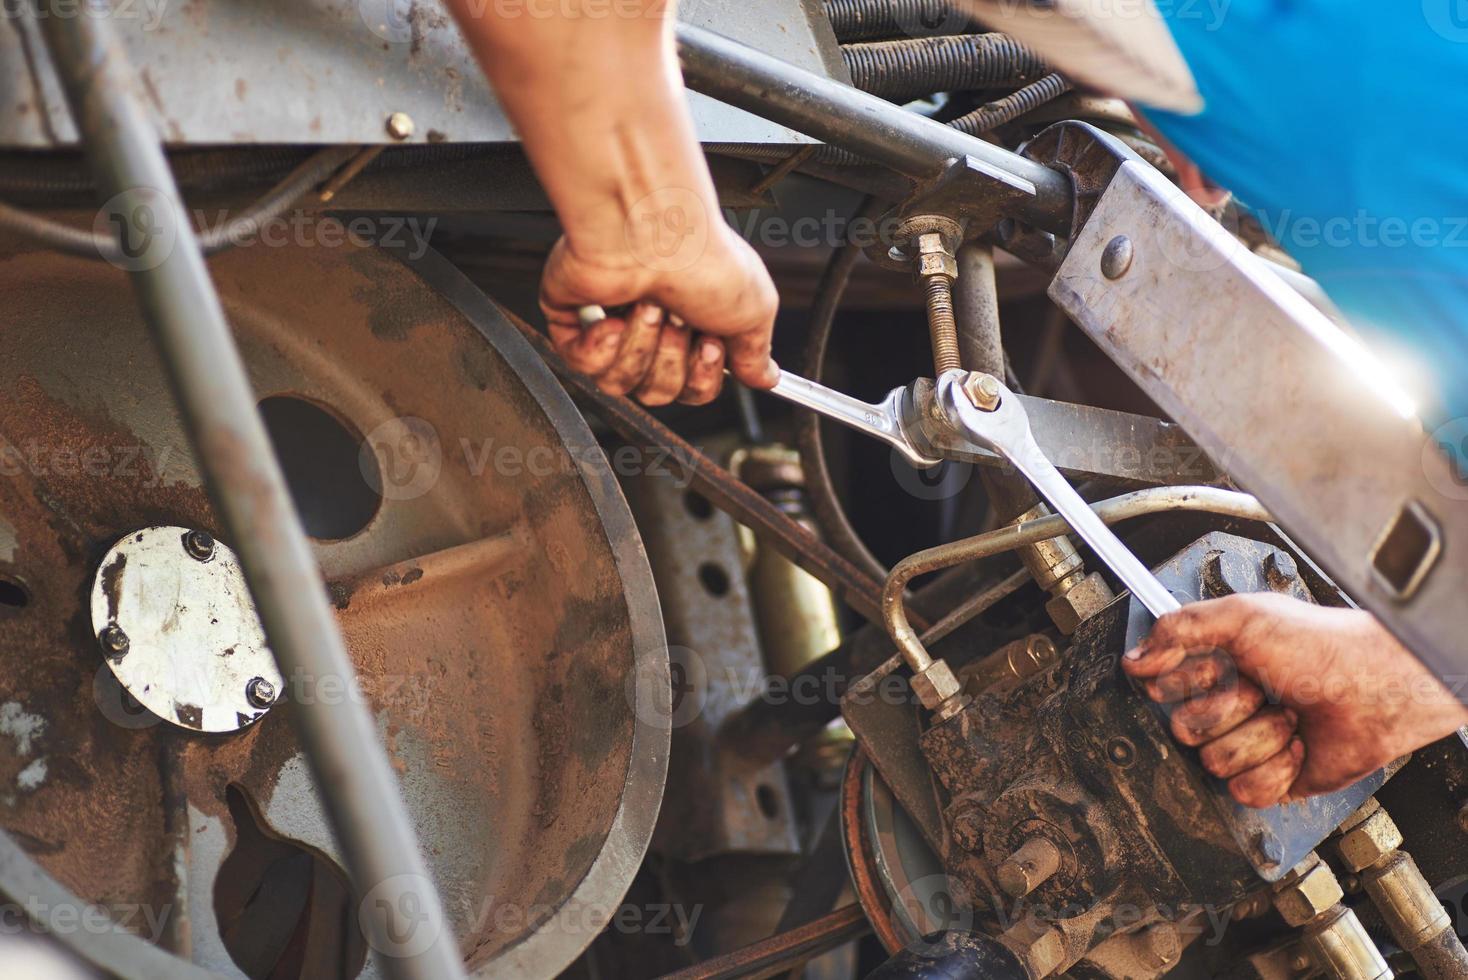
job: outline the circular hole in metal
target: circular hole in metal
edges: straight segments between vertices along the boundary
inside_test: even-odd
[[[288,484],[295,505],[308,535],[319,540],[342,540],[363,531],[376,514],[381,499],[373,487],[382,485],[363,473],[363,465],[377,466],[374,454],[361,452],[363,437],[333,413],[315,403],[296,396],[280,395],[265,398],[258,404]]]
[[[778,796],[773,788],[767,784],[759,784],[756,790],[756,799],[759,809],[766,819],[773,820],[779,816],[780,809]]]
[[[0,615],[22,609],[29,605],[30,599],[29,591],[19,580],[9,576],[0,575]]]
[[[685,508],[690,515],[699,520],[707,520],[713,516],[715,509],[708,499],[695,491],[690,490],[684,494],[683,499]]]
[[[714,597],[722,597],[728,593],[731,585],[728,574],[720,564],[712,562],[705,562],[698,568],[698,574],[700,581],[706,590]]]

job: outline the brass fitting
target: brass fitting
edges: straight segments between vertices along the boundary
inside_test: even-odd
[[[1409,854],[1400,849],[1404,839],[1391,816],[1371,797],[1343,826],[1338,848],[1344,863],[1355,873],[1381,915],[1396,943],[1414,960],[1423,976],[1430,980],[1468,976],[1468,957],[1445,909]]]
[[[1070,635],[1078,628],[1079,624],[1098,612],[1115,599],[1115,594],[1102,576],[1093,571],[1078,583],[1047,601],[1045,608],[1058,629],[1065,635]]]
[[[1341,980],[1386,980],[1393,975],[1353,911],[1340,904],[1344,892],[1330,869],[1316,854],[1312,853],[1276,884],[1274,900],[1276,908],[1288,924],[1301,929],[1301,946],[1315,966],[1327,976]]]
[[[1028,895],[1059,871],[1064,857],[1057,845],[1044,836],[1037,835],[1029,839],[996,869],[995,878],[1000,888],[1011,897],[1017,899]]]

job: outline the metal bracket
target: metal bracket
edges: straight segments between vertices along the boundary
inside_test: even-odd
[[[1049,290],[1050,297],[1241,486],[1258,497],[1299,544],[1354,598],[1373,612],[1462,698],[1468,663],[1460,638],[1468,627],[1468,608],[1461,602],[1461,584],[1468,576],[1468,510],[1449,490],[1458,486],[1450,463],[1417,421],[1397,410],[1389,384],[1360,344],[1319,312],[1161,175],[1140,161],[1123,160],[1077,232]],[[1128,262],[1116,261],[1120,238],[1127,240]]]

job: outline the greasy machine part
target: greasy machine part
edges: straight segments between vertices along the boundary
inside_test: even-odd
[[[0,340],[0,578],[19,599],[0,610],[0,827],[67,890],[112,909],[135,903],[167,911],[163,942],[213,969],[240,976],[227,951],[214,899],[240,890],[228,858],[245,837],[291,842],[329,864],[338,854],[291,723],[292,701],[364,696],[372,706],[467,963],[483,972],[557,973],[591,940],[622,895],[651,835],[666,768],[667,657],[650,573],[625,504],[586,424],[522,339],[448,264],[430,253],[411,270],[383,251],[346,246],[236,249],[211,266],[258,396],[303,400],[330,415],[362,450],[335,474],[306,467],[292,481],[293,494],[328,501],[366,479],[382,500],[365,528],[345,539],[314,542],[363,690],[348,691],[339,677],[283,677],[274,709],[235,735],[197,735],[162,723],[121,696],[100,653],[87,600],[105,556],[123,534],[158,525],[218,535],[219,527],[124,275],[106,265],[37,253],[10,256],[0,274],[12,310]],[[260,825],[241,830],[242,813]]]

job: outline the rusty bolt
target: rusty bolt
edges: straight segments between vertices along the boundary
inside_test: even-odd
[[[1114,280],[1124,275],[1130,267],[1134,254],[1134,247],[1131,240],[1124,235],[1114,237],[1105,246],[1101,259],[1101,271],[1106,278]]]
[[[1259,864],[1265,867],[1274,867],[1278,866],[1283,857],[1282,848],[1278,838],[1271,833],[1261,830],[1256,833],[1254,839],[1254,852]]]
[[[1286,553],[1279,551],[1271,551],[1265,558],[1263,567],[1266,579],[1271,589],[1278,591],[1286,590],[1298,576],[1298,567],[1293,557]]]
[[[386,121],[386,130],[393,139],[400,141],[409,139],[414,133],[415,127],[413,119],[406,113],[398,111],[391,114]]]
[[[1063,857],[1058,846],[1044,836],[1036,836],[1029,839],[996,869],[995,878],[1001,889],[1012,898],[1024,898],[1060,870]]]
[[[257,708],[269,708],[277,698],[277,693],[274,684],[262,677],[254,677],[246,684],[246,696],[251,705]]]
[[[964,381],[962,387],[965,394],[976,408],[987,412],[997,410],[1001,401],[1001,387],[997,379],[991,375],[979,372],[971,372]]]
[[[105,652],[112,658],[121,658],[130,650],[130,639],[121,627],[113,622],[102,629],[98,635],[99,641]]]
[[[1244,592],[1250,591],[1249,583],[1242,574],[1238,558],[1226,552],[1216,551],[1206,555],[1202,578],[1202,585],[1205,596],[1209,598],[1218,598]]]
[[[183,544],[185,551],[194,559],[201,562],[207,562],[213,557],[215,550],[215,540],[205,531],[193,530],[184,535]]]
[[[1468,833],[1468,800],[1461,805],[1457,815],[1457,820],[1459,827],[1463,832]]]

